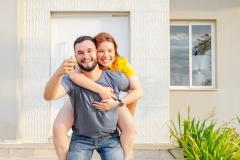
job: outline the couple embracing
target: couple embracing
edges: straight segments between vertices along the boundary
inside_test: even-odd
[[[134,114],[136,106],[136,102],[144,95],[135,71],[129,63],[126,58],[122,57],[118,54],[116,42],[112,35],[102,32],[94,37],[86,36],[81,36],[74,41],[74,45],[75,58],[71,58],[65,59],[47,83],[44,92],[44,98],[47,100],[57,99],[68,94],[70,100],[66,102],[59,112],[54,122],[53,129],[53,138],[54,144],[59,160],[91,160],[94,149],[99,153],[102,160],[129,160],[132,149],[135,141],[136,129],[134,119]],[[70,144],[68,141],[67,132],[71,127],[73,131]],[[120,92],[128,92],[126,96],[122,98],[119,97]]]

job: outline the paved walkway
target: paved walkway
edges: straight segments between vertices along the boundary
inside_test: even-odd
[[[0,144],[0,160],[57,160],[57,159],[53,145],[53,144],[48,143],[50,144]],[[174,148],[174,146],[170,144],[136,144],[135,147],[134,152],[132,155],[131,160],[175,160],[172,155],[168,152],[168,150]],[[100,159],[96,153],[95,153],[93,157],[93,160],[100,160]]]

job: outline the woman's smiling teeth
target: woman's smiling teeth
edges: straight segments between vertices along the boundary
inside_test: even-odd
[[[105,66],[109,66],[111,63],[112,59],[110,58],[105,58],[100,60],[102,61],[100,63]]]

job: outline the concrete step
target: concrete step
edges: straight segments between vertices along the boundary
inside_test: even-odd
[[[47,144],[0,144],[0,160],[57,160],[57,157],[54,149],[53,144],[49,143]],[[171,153],[176,152],[173,145],[169,144],[136,144],[134,148],[134,152],[132,154],[131,160],[175,160],[174,156],[169,152],[171,149]],[[94,153],[92,160],[100,160],[100,159],[97,153]]]

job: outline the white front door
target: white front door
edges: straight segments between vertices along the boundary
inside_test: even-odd
[[[118,46],[118,51],[120,55],[129,58],[129,18],[128,14],[122,14],[114,15],[110,13],[78,13],[80,14],[74,13],[61,13],[52,15],[51,32],[52,30],[51,37],[51,76],[55,72],[58,66],[62,63],[63,59],[74,55],[73,47],[73,43],[76,38],[80,36],[87,35],[94,36],[100,32],[107,32],[113,35],[117,42]],[[51,122],[53,122],[59,110],[62,106],[64,102],[68,97],[58,100],[52,101],[51,106]]]

